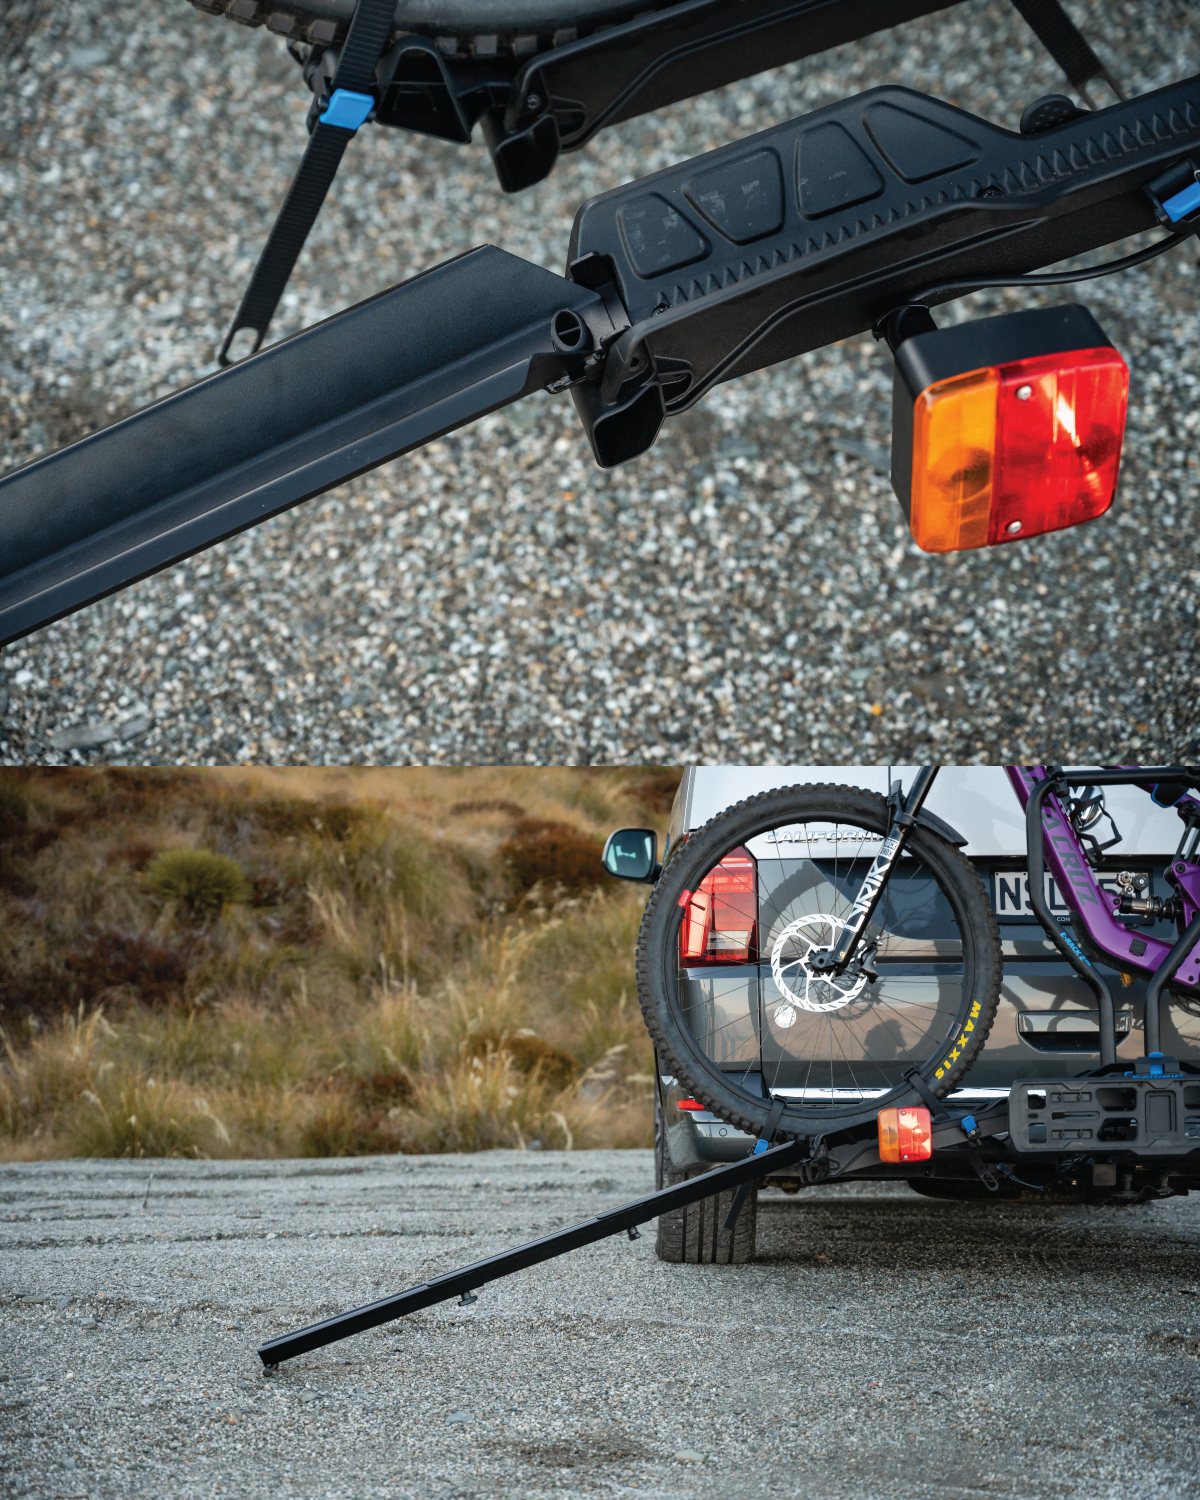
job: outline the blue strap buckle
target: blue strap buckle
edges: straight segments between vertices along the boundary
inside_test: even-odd
[[[756,1142],[752,1152],[753,1155],[761,1154],[770,1149],[770,1144],[765,1138],[759,1138]]]
[[[967,1114],[961,1118],[960,1125],[964,1132],[969,1136],[975,1133],[978,1129],[978,1125],[973,1115]]]
[[[1190,219],[1200,211],[1200,181],[1197,181],[1163,201],[1162,208],[1172,223],[1177,223]]]
[[[375,106],[375,99],[370,95],[339,88],[333,92],[324,112],[318,117],[320,123],[355,131],[365,122]]]

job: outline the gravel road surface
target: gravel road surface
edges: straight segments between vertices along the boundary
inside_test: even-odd
[[[651,1235],[614,1239],[485,1288],[473,1306],[446,1305],[292,1362],[264,1380],[253,1348],[259,1341],[504,1249],[645,1192],[653,1177],[650,1152],[630,1151],[262,1163],[72,1162],[0,1167],[3,1493],[43,1497],[275,1496],[398,1497],[784,1495],[843,1500],[991,1497],[1025,1500],[1189,1500],[1200,1495],[1200,1209],[1184,1200],[1124,1210],[931,1203],[898,1184],[816,1189],[795,1198],[763,1194],[759,1261],[743,1268],[666,1266],[654,1258]]]
[[[1084,299],[1131,363],[1134,383],[1121,491],[1110,517],[1072,533],[955,558],[927,558],[913,547],[886,478],[891,379],[888,359],[866,335],[721,388],[638,461],[606,474],[595,469],[568,398],[540,395],[39,633],[0,655],[0,758],[8,761],[347,762],[1026,760],[1200,755],[1196,631],[1200,538],[1196,528],[1200,274],[1191,248],[1102,283],[1056,290],[1046,301]],[[7,81],[0,93],[0,463],[23,462],[207,373],[302,149],[308,93],[278,38],[200,14],[181,0],[16,0],[7,9]],[[574,208],[588,196],[849,94],[890,80],[926,90],[1014,128],[1024,104],[1064,82],[1009,3],[970,3],[607,131],[528,193],[504,197],[485,153],[370,127],[353,144],[273,330],[280,337],[484,240],[561,271]],[[1200,67],[1198,12],[1182,0],[1069,3],[1129,92],[1156,86]],[[947,318],[1031,304],[1042,294],[998,293],[958,302]]]

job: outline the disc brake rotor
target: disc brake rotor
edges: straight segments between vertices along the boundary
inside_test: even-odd
[[[862,972],[838,976],[814,973],[807,962],[813,950],[832,947],[839,939],[844,925],[840,919],[825,914],[809,914],[796,919],[783,928],[775,940],[771,955],[772,977],[783,998],[776,1005],[772,1018],[776,1025],[786,1029],[795,1022],[797,1007],[810,1012],[825,1013],[837,1010],[854,1000],[868,983],[867,976]],[[786,956],[784,950],[789,946],[801,949]]]

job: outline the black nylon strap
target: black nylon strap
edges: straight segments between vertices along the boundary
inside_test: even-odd
[[[220,365],[229,365],[228,352],[235,335],[245,327],[257,333],[253,352],[257,351],[329,189],[354,130],[316,122],[300,164],[218,356]],[[376,66],[391,30],[396,0],[358,0],[331,84],[331,92],[340,88],[359,93],[372,93]]]
[[[331,85],[332,89],[343,88],[364,93],[370,92],[375,82],[375,69],[391,31],[397,0],[358,0]]]
[[[954,1118],[915,1068],[911,1068],[904,1073],[904,1079],[921,1095],[930,1111],[932,1121],[940,1121],[950,1120]],[[998,1190],[998,1184],[988,1165],[968,1137],[968,1148],[966,1152],[969,1163],[989,1191],[994,1192]]]
[[[922,1077],[916,1067],[907,1069],[903,1076],[905,1081],[918,1092],[930,1110],[932,1120],[944,1120],[952,1118],[945,1106]]]
[[[773,1100],[757,1144],[764,1145],[767,1149],[771,1146],[785,1107],[785,1099],[776,1096]]]
[[[732,1201],[730,1209],[719,1236],[718,1243],[722,1249],[729,1244],[738,1218],[754,1183],[746,1182],[739,1187]],[[785,1106],[785,1101],[777,1096],[773,1101],[757,1145],[770,1148]]]
[[[1087,41],[1067,15],[1058,0],[1013,0],[1014,5],[1062,70],[1073,88],[1092,104],[1086,85],[1098,78],[1103,79],[1122,100],[1125,96]]]

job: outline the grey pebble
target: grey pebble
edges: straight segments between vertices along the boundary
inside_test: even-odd
[[[66,69],[76,71],[87,71],[108,61],[110,55],[109,48],[101,45],[74,49],[67,54],[64,64]]]
[[[448,1415],[447,1420],[448,1424],[467,1424],[471,1419],[469,1414],[465,1412],[453,1412]]]
[[[119,736],[123,743],[128,743],[140,739],[146,735],[153,726],[154,721],[152,717],[147,715],[139,715],[124,721],[119,727]]]
[[[119,737],[120,732],[116,726],[107,722],[94,722],[69,727],[56,731],[48,736],[48,743],[56,750],[69,750],[98,748]]]

